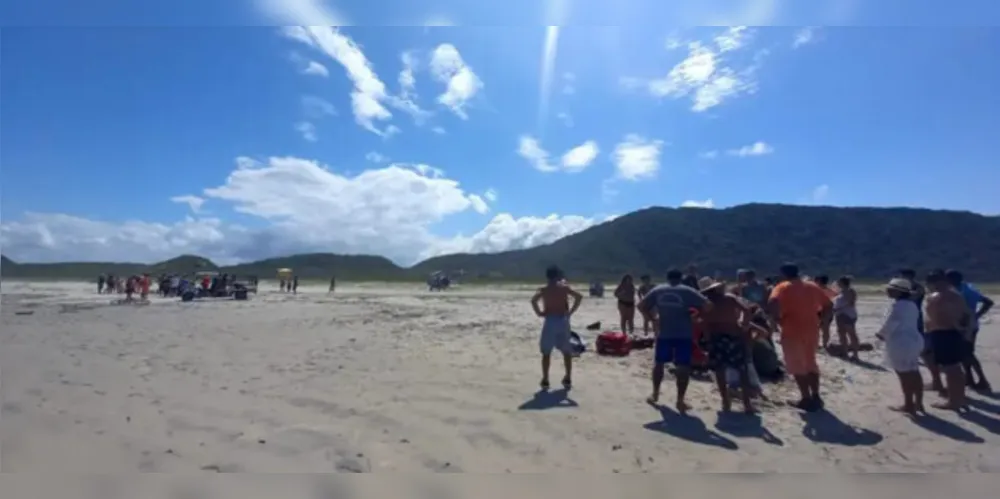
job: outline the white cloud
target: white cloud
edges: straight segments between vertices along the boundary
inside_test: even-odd
[[[489,188],[484,194],[484,198],[488,200],[489,202],[493,203],[497,201],[498,197],[498,193],[495,189]]]
[[[279,25],[326,26],[341,26],[350,25],[349,20],[326,2],[322,0],[255,0],[257,7]],[[296,34],[300,37],[304,37],[299,30],[295,30],[301,26],[286,26],[283,30],[292,38]]]
[[[407,265],[419,258],[456,251],[475,252],[515,249],[545,244],[598,223],[600,219],[572,215],[516,218],[506,213],[499,213],[480,231],[469,236],[441,237],[430,229],[446,217],[469,210],[485,213],[489,210],[486,200],[496,199],[496,193],[473,194],[465,192],[457,181],[447,178],[441,170],[428,165],[395,164],[354,175],[344,175],[314,161],[291,157],[257,160],[241,156],[223,184],[204,190],[200,198],[222,203],[252,219],[263,228],[251,229],[212,218],[187,218],[171,224],[135,221],[113,223],[60,214],[27,213],[13,222],[7,213],[0,227],[0,242],[5,254],[19,261],[111,260],[153,262],[185,253],[200,254],[222,263],[303,252],[380,254]]]
[[[304,140],[311,142],[315,142],[318,140],[317,131],[315,125],[309,122],[304,121],[296,124],[295,128],[302,136]]]
[[[477,213],[484,214],[488,213],[490,211],[489,207],[487,203],[481,196],[474,194],[470,194],[469,199],[472,204],[472,207]]]
[[[384,84],[375,73],[368,59],[356,43],[337,28],[329,25],[288,26],[282,30],[285,35],[295,40],[305,43],[321,51],[341,65],[354,86],[351,96],[352,110],[357,124],[370,131],[379,135],[386,135],[384,131],[375,126],[375,122],[391,120],[392,114],[382,102],[399,103],[388,95]],[[332,15],[325,13],[321,6],[307,6],[312,3],[307,0],[292,0],[283,15],[291,16],[303,24],[309,19],[332,19]]]
[[[430,63],[431,72],[435,79],[446,84],[446,91],[438,97],[438,102],[448,108],[462,119],[469,119],[465,110],[467,103],[483,88],[483,83],[479,78],[465,62],[456,48],[450,44],[441,44],[433,51]]]
[[[546,150],[542,148],[537,139],[526,135],[519,138],[519,144],[517,152],[521,157],[529,161],[536,170],[543,172],[553,172],[559,169],[555,166],[549,164],[549,154]]]
[[[744,146],[740,148],[727,151],[728,155],[740,157],[761,156],[771,154],[775,151],[773,147],[764,142],[759,141],[750,145]]]
[[[307,59],[296,52],[292,52],[289,57],[292,62],[296,65],[299,71],[303,74],[325,77],[329,77],[329,70],[322,64],[316,61]]]
[[[184,195],[180,196],[175,196],[170,198],[171,202],[182,204],[187,204],[190,210],[194,213],[198,213],[203,205],[205,201],[203,198],[197,196],[189,195]]]
[[[401,56],[401,60],[403,65],[403,69],[400,73],[398,79],[402,95],[408,95],[414,91],[415,85],[415,78],[414,74],[416,70],[417,60],[415,56],[410,52],[404,52]]]
[[[566,95],[572,95],[576,93],[576,75],[571,72],[567,72],[562,75],[563,79],[562,93]]]
[[[566,127],[571,128],[574,126],[574,122],[572,116],[565,112],[561,112],[557,114],[557,119],[559,119]]]
[[[566,152],[561,159],[561,163],[564,170],[572,172],[577,172],[581,171],[591,164],[598,154],[600,149],[595,141],[590,140]]]
[[[656,79],[646,79],[631,77],[621,78],[621,84],[628,89],[644,89],[655,97],[661,98],[665,97],[676,98],[689,97],[692,102],[691,111],[702,112],[717,106],[731,98],[756,91],[756,71],[767,51],[758,51],[750,64],[738,70],[728,63],[722,55],[744,48],[753,34],[752,30],[740,26],[728,28],[715,37],[712,44],[691,41],[688,46],[688,56],[673,67],[665,77]]]
[[[726,31],[716,36],[714,40],[719,53],[724,53],[742,48],[747,41],[752,32],[747,30],[746,26],[734,26],[728,28]]]
[[[335,116],[337,113],[335,107],[327,101],[321,98],[314,96],[303,96],[301,99],[301,105],[306,116],[312,119],[320,119],[329,116]]]
[[[365,159],[371,162],[376,163],[382,163],[388,160],[388,158],[381,154],[377,152],[372,151],[365,155]]]
[[[655,176],[660,166],[660,155],[663,142],[658,140],[648,140],[639,135],[631,134],[625,137],[622,142],[616,145],[612,158],[616,168],[617,176],[622,179],[634,181]]]
[[[796,31],[793,42],[793,48],[798,48],[804,45],[812,43],[815,37],[816,27],[804,27]]]
[[[587,229],[615,217],[592,218],[572,215],[564,216],[553,214],[546,217],[528,217],[516,218],[506,212],[496,215],[483,229],[473,236],[467,237],[460,236],[433,248],[424,253],[424,258],[447,253],[465,253],[494,252],[529,248],[551,243],[562,238]]]
[[[439,126],[436,126],[431,129],[433,133],[440,135],[443,135],[447,133],[445,129],[444,128]]]
[[[717,158],[719,154],[718,151],[712,150],[710,151],[703,152],[698,154],[699,157],[703,159],[713,159]]]
[[[828,198],[829,192],[829,186],[825,184],[818,186],[812,191],[811,196],[811,202],[818,204],[824,202]]]
[[[709,199],[701,201],[694,200],[690,200],[684,201],[681,205],[681,207],[694,208],[703,208],[707,209],[714,208],[714,203],[712,199]]]

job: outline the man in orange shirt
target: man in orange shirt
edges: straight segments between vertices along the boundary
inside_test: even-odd
[[[832,301],[820,287],[813,283],[804,281],[800,278],[798,265],[787,263],[781,267],[782,282],[776,286],[771,293],[768,303],[769,312],[778,323],[781,330],[781,344],[787,371],[793,376],[800,390],[801,396],[800,401],[790,402],[793,406],[806,411],[816,411],[824,407],[819,391],[820,376],[816,358],[817,349],[819,345],[821,324],[832,316]]]

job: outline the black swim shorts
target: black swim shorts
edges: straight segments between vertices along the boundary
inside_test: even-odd
[[[714,369],[727,368],[743,369],[747,365],[749,357],[748,347],[743,338],[734,332],[734,334],[713,334],[708,341],[708,353],[709,363]]]
[[[927,336],[929,340],[934,361],[938,366],[948,366],[958,364],[962,362],[968,351],[968,345],[962,333],[958,330],[939,330],[929,332]]]

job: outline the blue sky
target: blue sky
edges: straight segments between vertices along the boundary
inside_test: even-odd
[[[227,262],[301,251],[378,253],[402,263],[445,252],[502,250],[543,244],[618,215],[651,205],[724,207],[751,202],[926,207],[1000,213],[995,191],[1000,179],[994,154],[1000,131],[1000,29],[970,27],[735,27],[677,28],[641,24],[631,27],[289,27],[124,27],[86,27],[100,18],[101,9],[78,18],[80,27],[5,27],[0,38],[3,66],[0,78],[3,189],[0,240],[4,254],[23,261],[126,259],[152,261],[191,251]],[[204,15],[231,15],[229,24],[257,22],[303,25],[366,22],[374,7],[353,13],[308,0],[270,0],[235,4],[203,3]],[[397,11],[401,23],[443,24],[461,22],[456,9]],[[767,10],[741,10],[730,18],[762,22],[797,16],[776,10],[773,0]],[[37,15],[33,8],[4,15],[16,24]],[[570,19],[579,11],[565,8],[542,13]],[[183,22],[187,2],[169,14]],[[58,24],[63,11],[56,9],[47,21]]]

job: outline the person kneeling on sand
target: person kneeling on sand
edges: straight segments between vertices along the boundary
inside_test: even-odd
[[[737,370],[741,388],[741,396],[745,412],[750,413],[756,412],[750,399],[753,392],[748,369],[749,351],[750,350],[749,329],[752,311],[748,303],[726,291],[725,284],[708,277],[702,277],[699,281],[700,292],[709,300],[711,305],[701,316],[708,348],[709,362],[715,372],[716,380],[722,401],[722,412],[731,411],[731,402],[726,375],[727,368]]]
[[[546,391],[549,387],[549,371],[552,351],[557,349],[563,354],[565,373],[562,384],[567,391],[571,388],[571,381],[573,352],[570,340],[570,318],[578,309],[582,300],[582,295],[569,287],[563,279],[561,270],[555,266],[550,266],[546,271],[547,285],[538,289],[531,299],[531,306],[537,316],[544,318],[539,344],[542,357],[541,363],[542,373],[541,388]],[[573,300],[572,306],[568,303],[571,296]]]
[[[885,359],[890,368],[896,372],[899,379],[905,403],[898,407],[891,407],[892,410],[914,414],[925,411],[923,405],[923,382],[919,369],[920,357],[924,347],[923,337],[918,328],[919,311],[912,297],[913,284],[908,280],[900,278],[893,278],[886,287],[886,293],[892,301],[883,324],[875,336],[885,343]]]
[[[684,400],[690,377],[690,369],[692,361],[694,328],[692,309],[700,312],[707,303],[707,298],[693,288],[682,284],[683,274],[678,270],[670,270],[667,274],[667,283],[655,287],[644,295],[638,307],[645,316],[656,317],[657,334],[652,375],[653,392],[646,402],[656,405],[658,401],[666,363],[672,362],[676,368],[675,372],[677,393],[676,408],[683,415],[689,408]]]
[[[962,365],[967,349],[966,343],[971,340],[972,315],[962,295],[950,284],[943,270],[934,270],[927,276],[927,287],[931,292],[925,299],[925,326],[928,332],[927,337],[930,342],[934,360],[945,377],[947,403],[933,405],[938,409],[959,410],[966,406],[965,381]]]

